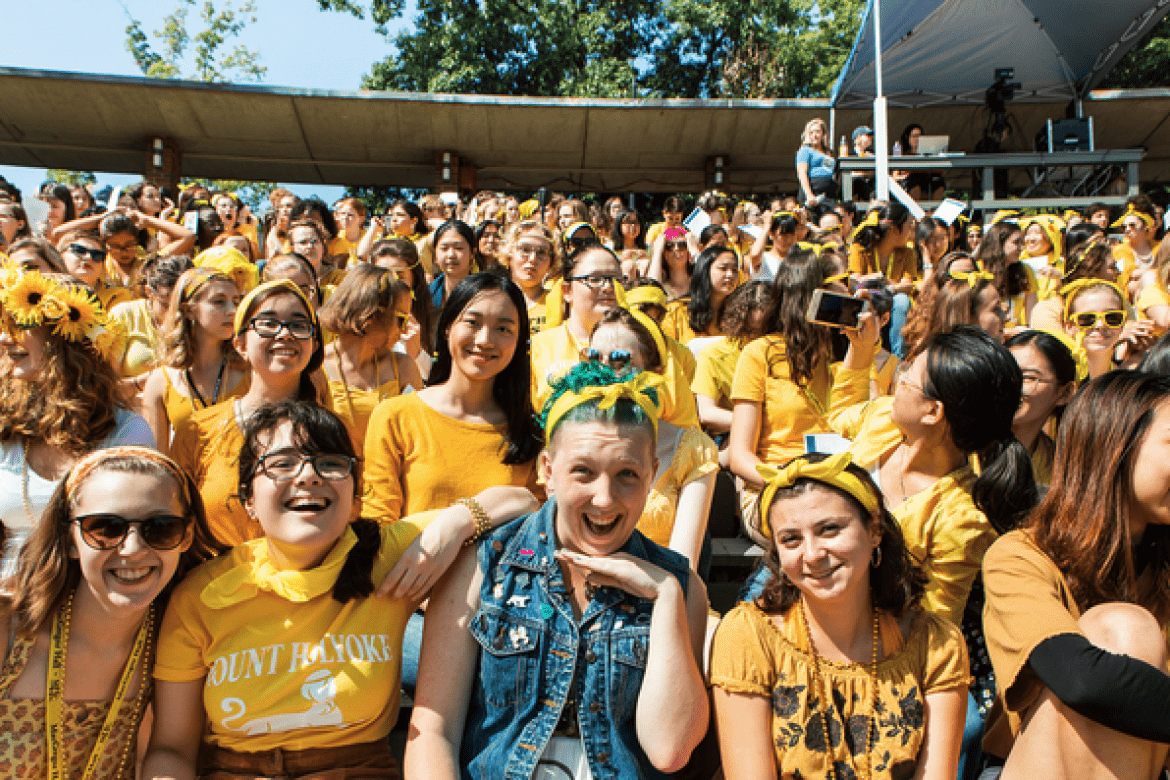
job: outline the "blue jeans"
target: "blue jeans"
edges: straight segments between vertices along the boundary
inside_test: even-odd
[[[424,622],[423,618],[424,612],[416,611],[411,615],[405,628],[402,646],[402,658],[401,681],[402,688],[413,698],[417,683]]]
[[[909,296],[903,293],[895,293],[893,301],[889,324],[891,351],[897,358],[904,359],[906,355],[906,349],[902,334],[902,330],[906,323],[912,302]]]
[[[984,720],[978,709],[974,697],[969,693],[966,717],[962,740],[962,745],[957,780],[975,780],[978,776],[982,762],[982,754],[981,745],[984,732]]]

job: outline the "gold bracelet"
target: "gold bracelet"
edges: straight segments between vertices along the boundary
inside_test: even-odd
[[[463,547],[468,547],[473,545],[479,541],[491,528],[491,522],[490,518],[479,502],[472,498],[461,498],[456,501],[455,504],[466,506],[473,516],[475,527],[473,535],[463,542]]]

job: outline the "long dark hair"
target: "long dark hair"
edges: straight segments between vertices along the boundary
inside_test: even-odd
[[[624,237],[621,230],[622,225],[628,218],[633,217],[639,227],[639,231],[635,241],[635,246],[639,249],[645,249],[645,226],[641,219],[636,212],[628,211],[623,211],[618,218],[614,220],[610,233],[610,237],[614,250],[620,252],[624,247]]]
[[[774,317],[768,332],[783,334],[786,344],[785,357],[788,362],[792,381],[803,388],[813,379],[814,366],[831,359],[831,346],[830,333],[826,327],[810,323],[807,319],[807,310],[814,291],[823,285],[825,278],[832,275],[833,267],[811,250],[803,250],[794,246],[781,265],[773,283],[773,291],[776,304]]]
[[[1002,297],[1007,298],[1027,291],[1030,283],[1025,265],[1019,262],[1008,263],[1005,255],[1004,246],[1009,238],[1015,233],[1021,232],[1019,226],[1012,222],[999,222],[988,227],[978,248],[972,258],[986,271],[994,275],[996,287]]]
[[[353,475],[354,500],[359,501],[362,494],[362,470],[346,425],[331,412],[313,404],[295,400],[262,406],[248,419],[243,428],[243,440],[238,459],[238,493],[241,503],[250,498],[260,459],[267,451],[260,439],[287,421],[292,426],[292,438],[296,450],[302,455],[337,454],[354,458]],[[379,525],[372,520],[358,519],[350,524],[359,541],[350,549],[332,590],[333,598],[342,603],[372,594],[374,587],[371,577],[374,562],[381,545]]]
[[[705,334],[712,322],[716,322],[725,301],[720,304],[719,310],[712,308],[712,287],[710,278],[711,266],[724,254],[735,256],[734,250],[725,246],[712,245],[701,251],[696,260],[695,270],[691,278],[689,293],[689,300],[687,304],[689,325],[696,335]]]
[[[1029,453],[1012,431],[1014,416],[1020,404],[1023,378],[1021,369],[1007,348],[977,327],[960,325],[951,330],[933,334],[926,340],[927,369],[922,391],[926,397],[941,402],[952,442],[963,455],[977,454],[981,471],[971,490],[974,503],[1000,533],[1013,529],[1036,504],[1038,496]]]
[[[433,244],[436,248],[445,233],[455,230],[468,244],[470,253],[469,260],[469,274],[477,272],[477,264],[482,263],[478,250],[478,241],[475,231],[463,221],[456,219],[452,219],[442,223],[433,233]],[[481,266],[478,270],[483,270]]]
[[[1069,405],[1058,435],[1051,488],[1024,526],[1036,544],[1064,574],[1081,611],[1105,602],[1141,603],[1163,624],[1170,616],[1170,527],[1148,524],[1136,552],[1129,527],[1134,504],[1133,481],[1136,460],[1157,410],[1170,398],[1170,377],[1120,370],[1107,373],[1085,385]],[[1139,592],[1137,554],[1147,554],[1154,574],[1149,595]]]
[[[1008,339],[1005,345],[1010,350],[1016,347],[1032,346],[1040,352],[1051,368],[1059,386],[1063,387],[1077,380],[1077,365],[1075,359],[1067,346],[1057,338],[1044,331],[1028,330],[1016,334]],[[1058,426],[1066,406],[1057,406],[1053,413]]]
[[[881,534],[879,563],[871,569],[870,587],[873,606],[898,617],[918,604],[925,591],[926,578],[907,550],[901,528],[889,512],[881,493],[868,473],[855,464],[848,464],[848,471],[864,483],[878,501],[879,511],[876,517],[872,516],[853,495],[832,485],[807,478],[800,478],[791,486],[777,491],[771,509],[784,500],[801,495],[814,488],[837,493],[846,499],[858,514],[867,530],[877,521]],[[800,601],[801,591],[782,574],[774,537],[767,540],[764,562],[771,575],[757,601],[759,607],[767,612],[782,613]],[[801,457],[812,463],[823,462],[829,455],[810,453]]]
[[[441,385],[451,377],[452,360],[446,334],[454,322],[475,297],[484,292],[498,291],[506,294],[518,312],[518,332],[516,349],[511,361],[493,380],[492,396],[507,418],[507,450],[501,462],[509,465],[525,463],[536,457],[542,447],[542,435],[535,421],[530,392],[531,373],[529,324],[526,304],[520,288],[509,279],[489,273],[480,273],[471,275],[459,283],[448,297],[438,318],[435,360],[428,379],[428,386]]]

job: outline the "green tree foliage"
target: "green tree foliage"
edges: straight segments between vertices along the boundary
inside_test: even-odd
[[[1145,38],[1122,58],[1102,83],[1101,88],[1116,89],[1156,87],[1170,85],[1170,16],[1162,18]]]
[[[545,96],[750,98],[827,95],[855,37],[863,0],[529,0],[419,0],[413,26],[390,37],[397,53],[375,64],[362,86],[370,89]],[[318,0],[320,7],[364,16],[368,10],[384,33],[388,21],[402,13],[402,0],[374,0],[368,5],[357,0]]]
[[[59,169],[48,169],[46,173],[46,178],[55,182],[68,185],[84,185],[95,184],[97,181],[96,176],[91,172],[82,172]]]
[[[131,18],[126,30],[127,38],[126,45],[140,70],[149,77],[174,79],[181,78],[209,82],[246,81],[262,81],[267,69],[260,64],[259,53],[237,43],[228,50],[229,42],[238,36],[249,24],[256,22],[256,0],[225,0],[218,8],[214,0],[204,0],[198,17],[203,28],[192,36],[188,23],[189,10],[196,7],[196,0],[178,0],[175,9],[164,17],[164,28],[152,34],[161,46],[157,52],[137,19]],[[189,60],[188,51],[193,42],[194,46]]]
[[[207,187],[213,193],[219,191],[233,193],[256,214],[262,213],[265,209],[269,194],[279,185],[268,182],[257,182],[233,180],[216,180],[197,178],[183,178],[183,186],[200,185]]]

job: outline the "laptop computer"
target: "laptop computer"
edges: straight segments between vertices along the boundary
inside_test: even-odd
[[[923,135],[919,137],[917,149],[919,155],[935,155],[947,153],[949,145],[949,136],[945,135]]]

